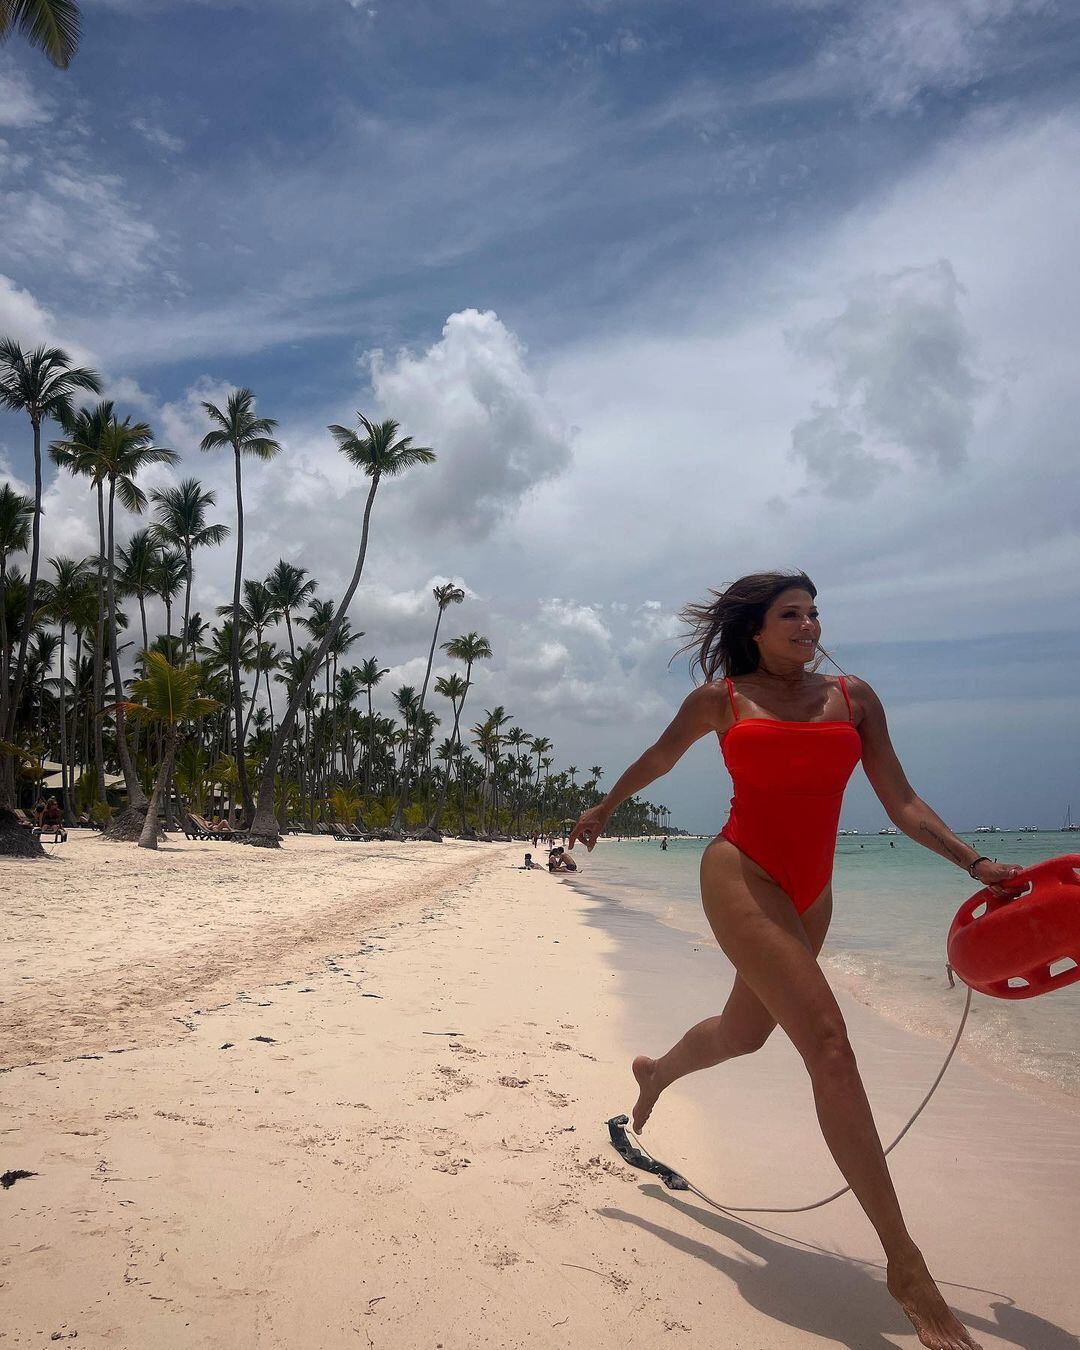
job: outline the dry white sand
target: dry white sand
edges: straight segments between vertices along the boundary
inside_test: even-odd
[[[716,1346],[761,1350],[824,1344],[874,1350],[917,1343],[886,1294],[871,1231],[850,1197],[810,1216],[770,1216],[761,1227],[713,1212],[626,1167],[607,1145],[603,1119],[630,1104],[629,1051],[657,1051],[689,1021],[718,1007],[730,977],[718,952],[584,897],[559,878],[514,870],[522,846],[351,844],[293,837],[279,854],[223,843],[171,844],[154,854],[76,834],[49,865],[0,863],[4,942],[0,960],[0,1169],[36,1172],[0,1193],[0,1345],[40,1347],[77,1332],[79,1346],[330,1348]],[[1063,1350],[1077,1345],[1076,1251],[1080,1166],[1076,1116],[960,1065],[893,1159],[910,1224],[952,1299],[987,1347]],[[709,1191],[747,1203],[800,1203],[839,1184],[814,1125],[804,1073],[777,1037],[761,1055],[676,1086],[659,1105],[647,1142]],[[903,1119],[932,1076],[942,1050],[844,1003],[883,1131]]]

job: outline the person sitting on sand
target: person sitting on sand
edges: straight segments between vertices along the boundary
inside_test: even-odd
[[[47,833],[53,834],[53,842],[66,842],[67,835],[64,829],[62,810],[55,798],[49,798],[44,807],[37,831],[39,838]]]
[[[531,853],[527,852],[524,856],[524,864],[517,870],[542,870],[539,864],[534,861]]]
[[[567,854],[562,846],[557,846],[550,851],[548,862],[548,870],[552,872],[561,871],[574,872],[578,870],[576,862]]]
[[[660,1058],[637,1057],[631,1066],[639,1091],[632,1122],[640,1133],[664,1088],[686,1075],[760,1050],[778,1024],[792,1041],[810,1076],[820,1128],[831,1153],[882,1242],[887,1261],[887,1287],[930,1350],[977,1350],[976,1343],[947,1305],[905,1223],[840,1008],[817,958],[830,924],[835,843],[844,788],[859,761],[888,816],[906,835],[1003,897],[1002,884],[1022,869],[984,858],[957,836],[912,789],[891,743],[884,710],[875,691],[862,678],[818,674],[821,628],[814,584],[803,572],[746,575],[706,602],[685,607],[681,616],[691,629],[686,647],[705,682],[689,694],[666,730],[621,776],[603,800],[582,814],[570,836],[592,850],[619,805],[669,771],[699,738],[716,735],[735,788],[730,817],[703,854],[700,873],[703,907],[718,943],[737,971],[724,1011],[697,1024]]]

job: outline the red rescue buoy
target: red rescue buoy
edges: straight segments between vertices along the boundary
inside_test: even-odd
[[[950,927],[947,943],[949,962],[962,981],[976,991],[998,998],[1013,999],[1030,998],[1080,980],[1080,854],[1066,855],[1034,865],[1008,879],[1009,896],[1001,898],[985,887],[962,904]]]

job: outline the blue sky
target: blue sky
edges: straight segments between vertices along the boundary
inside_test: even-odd
[[[750,569],[802,565],[818,580],[827,633],[844,664],[880,688],[915,785],[953,824],[1052,822],[1080,803],[1076,488],[1080,287],[1077,280],[1080,21],[1071,5],[1043,0],[782,0],[739,7],[684,3],[434,4],[288,0],[242,3],[85,0],[85,41],[69,73],[57,72],[15,39],[0,52],[0,328],[27,342],[59,340],[105,372],[111,392],[214,487],[228,521],[228,466],[198,454],[199,400],[247,384],[281,425],[285,455],[249,473],[251,575],[285,555],[309,565],[331,595],[352,566],[358,492],[324,431],[359,408],[395,415],[441,458],[424,480],[392,485],[381,502],[372,568],[353,615],[399,679],[416,682],[434,579],[456,575],[473,595],[456,620],[490,634],[497,656],[476,701],[503,701],[526,728],[555,739],[559,765],[604,763],[611,778],[657,732],[687,686],[684,667],[666,668],[678,605]],[[655,793],[690,828],[717,829],[728,788],[703,746]],[[92,517],[80,486],[58,480],[47,498],[46,553],[88,550]],[[25,483],[29,467],[25,429],[0,417],[0,470]],[[203,565],[196,602],[206,611],[227,593],[230,561],[224,549]],[[849,824],[878,825],[881,809],[855,785]]]

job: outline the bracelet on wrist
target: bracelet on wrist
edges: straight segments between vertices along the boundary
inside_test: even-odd
[[[975,869],[982,861],[991,861],[993,860],[985,856],[979,856],[967,867],[969,874],[973,879],[978,880],[978,879],[975,875]]]

